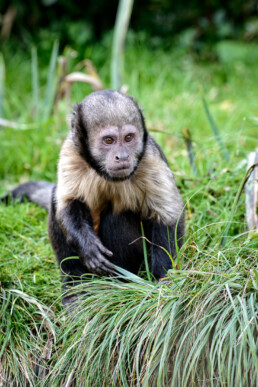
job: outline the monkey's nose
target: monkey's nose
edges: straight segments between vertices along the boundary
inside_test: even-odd
[[[117,155],[116,153],[115,160],[120,162],[127,161],[129,157],[129,154],[126,152],[123,151],[119,152]]]

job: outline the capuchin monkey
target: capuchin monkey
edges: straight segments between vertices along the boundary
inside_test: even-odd
[[[147,131],[142,112],[133,98],[113,90],[93,92],[75,107],[71,120],[71,129],[61,149],[58,167],[58,185],[45,182],[28,182],[18,187],[1,200],[7,202],[10,196],[21,200],[25,197],[29,200],[37,203],[49,211],[49,237],[61,269],[64,283],[73,283],[89,273],[105,276],[114,274],[114,264],[136,274],[144,260],[141,226],[142,222],[146,238],[151,242],[151,273],[156,280],[160,280],[171,267],[171,257],[175,257],[177,248],[183,244],[184,224],[183,202],[176,186],[173,176],[163,152]],[[78,256],[79,260],[68,258]]]

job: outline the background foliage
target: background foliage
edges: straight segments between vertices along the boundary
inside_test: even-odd
[[[199,52],[203,50],[212,49],[212,44],[221,39],[238,37],[249,41],[258,39],[258,9],[256,0],[230,0],[226,1],[218,0],[208,0],[201,2],[194,0],[179,1],[157,0],[134,1],[134,7],[131,20],[131,28],[135,31],[148,33],[149,41],[152,45],[169,44],[173,41],[185,45]],[[2,38],[7,39],[10,35],[25,46],[30,42],[38,43],[46,34],[60,41],[62,47],[67,44],[71,45],[82,54],[83,46],[93,41],[97,41],[113,27],[118,4],[118,0],[75,1],[67,0],[30,0],[25,2],[17,0],[0,0],[0,8],[2,19],[11,9],[14,14],[14,18],[10,34],[2,34]]]

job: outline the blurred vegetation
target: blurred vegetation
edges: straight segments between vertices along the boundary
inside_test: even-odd
[[[200,2],[193,0],[187,0],[183,2],[164,0],[143,0],[134,2],[133,10],[130,27],[135,32],[145,32],[149,37],[147,45],[156,46],[178,44],[183,45],[196,52],[201,53],[210,58],[214,53],[211,46],[218,40],[236,38],[248,41],[257,41],[258,35],[258,9],[256,0],[207,0]],[[25,2],[18,0],[0,0],[1,26],[1,41],[11,40],[20,45],[27,47],[30,43],[47,45],[48,40],[58,39],[62,48],[69,44],[83,56],[85,46],[100,39],[113,28],[118,5],[118,0],[107,1],[103,0],[87,1],[77,0],[29,0]]]

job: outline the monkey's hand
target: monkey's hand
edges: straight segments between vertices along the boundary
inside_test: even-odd
[[[105,257],[112,257],[113,253],[105,247],[103,245],[97,236],[91,234],[86,236],[87,237],[83,244],[81,244],[78,250],[81,263],[86,267],[89,272],[100,275],[104,275],[113,274],[114,270],[114,265]]]
[[[105,248],[93,229],[93,222],[89,210],[85,204],[78,200],[74,200],[65,207],[61,212],[58,220],[61,228],[66,236],[66,240],[69,245],[74,248],[79,257],[81,262],[91,274],[106,275],[114,273],[114,265],[106,258],[114,256],[112,252]]]

